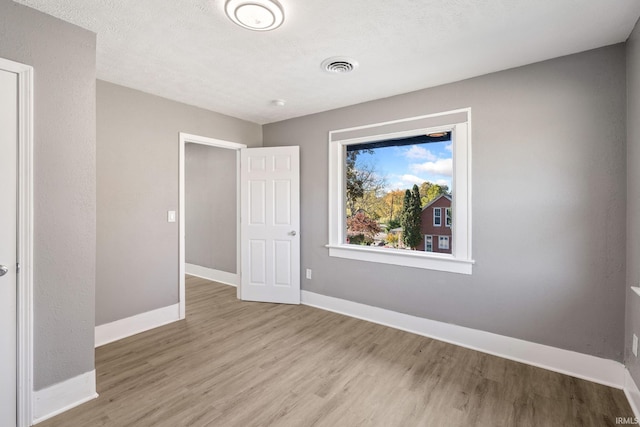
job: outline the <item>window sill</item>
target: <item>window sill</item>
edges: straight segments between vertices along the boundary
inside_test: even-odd
[[[335,257],[403,266],[456,273],[461,274],[471,275],[474,261],[470,260],[457,259],[450,255],[393,249],[380,249],[363,246],[351,245],[332,245],[330,244],[325,246],[329,249],[329,255]]]

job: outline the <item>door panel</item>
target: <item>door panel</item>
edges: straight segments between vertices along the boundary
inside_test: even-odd
[[[17,215],[17,122],[18,118],[17,105],[17,91],[18,79],[17,74],[0,70],[0,237],[0,265],[7,267],[7,272],[0,277],[0,425],[5,426],[16,425],[16,392],[17,388],[16,373],[16,345],[17,339],[16,318],[16,286],[17,282],[16,269],[17,255],[16,251]]]
[[[241,216],[242,276],[240,294],[241,299],[246,300],[300,304],[299,177],[299,147],[270,147],[264,148],[241,149]]]

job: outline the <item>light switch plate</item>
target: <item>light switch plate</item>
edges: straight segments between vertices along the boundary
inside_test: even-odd
[[[173,223],[171,222],[176,222],[176,211],[168,211],[167,220],[168,222]]]

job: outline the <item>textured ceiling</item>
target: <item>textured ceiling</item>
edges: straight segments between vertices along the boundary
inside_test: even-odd
[[[640,0],[279,0],[287,13],[283,26],[271,32],[254,32],[238,27],[225,17],[223,0],[14,0],[97,33],[97,74],[100,79],[262,124],[408,92],[611,44],[626,40],[640,14]],[[341,75],[325,73],[319,66],[329,56],[350,56],[361,64],[354,73]],[[274,98],[287,100],[285,107],[272,106]]]

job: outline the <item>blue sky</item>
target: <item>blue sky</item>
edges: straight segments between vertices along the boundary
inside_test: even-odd
[[[375,167],[376,173],[386,178],[387,190],[404,189],[409,188],[416,184],[420,185],[424,180],[447,186],[451,189],[452,167],[452,141],[445,141],[403,146],[394,146],[375,149],[373,154],[362,153],[358,156],[357,164],[367,164]]]

